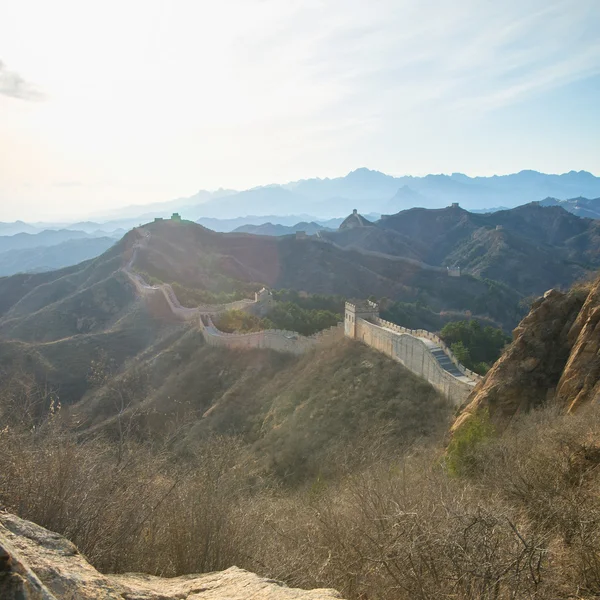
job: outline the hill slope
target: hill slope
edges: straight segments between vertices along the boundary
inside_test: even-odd
[[[187,287],[204,289],[216,293],[255,289],[257,284],[277,288],[288,288],[317,294],[335,294],[347,297],[365,298],[371,295],[409,302],[419,301],[437,310],[468,310],[488,317],[511,328],[520,318],[520,294],[491,282],[468,276],[459,279],[448,276],[445,268],[424,268],[420,263],[350,248],[344,249],[319,238],[297,239],[291,236],[275,237],[216,233],[192,223],[159,222],[150,224],[144,228],[151,233],[148,245],[139,251],[136,263],[139,269],[162,281],[175,282]]]

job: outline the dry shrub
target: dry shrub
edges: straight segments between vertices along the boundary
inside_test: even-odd
[[[585,414],[566,416],[551,408],[520,418],[500,437],[492,437],[470,454],[467,474],[449,474],[441,448],[414,446],[401,453],[393,446],[369,437],[333,447],[328,466],[338,460],[338,472],[305,481],[303,486],[286,487],[267,474],[259,475],[247,445],[233,437],[218,437],[206,440],[181,457],[129,441],[119,463],[114,443],[98,440],[77,443],[52,421],[43,427],[27,431],[5,429],[0,435],[0,500],[7,508],[71,538],[98,568],[108,571],[142,571],[167,575],[223,569],[234,564],[303,587],[335,587],[348,599],[488,600],[594,598],[600,595],[600,486],[598,481],[600,409],[591,406]]]
[[[349,598],[422,598],[494,599],[527,597],[542,591],[545,562],[543,541],[517,523],[515,512],[498,498],[481,496],[477,488],[450,478],[439,467],[433,452],[426,453],[408,458],[399,464],[390,463],[349,478],[342,483],[314,494],[309,493],[296,507],[286,506],[285,513],[295,515],[293,520],[285,519],[283,514],[274,516],[271,525],[276,543],[260,561],[273,566],[279,556],[280,562],[270,574],[304,587],[332,586]]]
[[[243,468],[243,450],[237,439],[216,438],[198,447],[196,456],[181,464],[171,455],[131,443],[125,453],[113,443],[100,440],[78,443],[56,425],[48,425],[44,430],[21,433],[6,429],[0,433],[0,505],[71,539],[95,566],[103,570],[114,572],[133,570],[167,575],[218,570],[240,561],[238,550],[242,550],[243,527],[239,526],[241,496],[248,494],[250,480]]]

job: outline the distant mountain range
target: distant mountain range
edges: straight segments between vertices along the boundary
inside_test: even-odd
[[[8,250],[0,253],[0,276],[12,275],[18,273],[33,273],[49,271],[77,264],[95,257],[103,253],[114,244],[116,240],[110,237],[87,238],[80,239],[71,239],[52,245]]]
[[[201,216],[219,218],[257,214],[277,214],[306,213],[317,216],[316,220],[346,214],[356,207],[362,213],[376,212],[392,214],[411,207],[440,208],[455,202],[468,209],[483,209],[500,206],[513,207],[550,196],[561,200],[579,196],[594,197],[600,196],[600,178],[586,171],[572,172],[559,175],[545,174],[534,171],[524,171],[509,175],[486,177],[472,177],[462,174],[395,177],[361,167],[343,177],[302,180],[282,185],[270,185],[239,192],[228,191],[215,197],[204,191],[186,199],[184,211],[189,219],[197,219]]]
[[[12,250],[19,250],[43,247],[54,246],[70,240],[95,239],[99,237],[110,237],[114,239],[121,238],[124,232],[119,232],[112,236],[88,234],[84,231],[63,229],[64,230],[47,230],[37,233],[22,233],[0,236],[0,253]]]
[[[570,212],[578,211],[586,203],[598,204],[600,193],[600,178],[586,171],[572,171],[558,175],[526,170],[514,174],[486,177],[472,177],[459,173],[449,175],[403,176],[397,177],[360,167],[343,177],[306,179],[280,185],[272,184],[241,191],[222,189],[212,192],[201,190],[191,196],[153,204],[127,206],[104,214],[90,221],[75,223],[0,223],[0,236],[23,232],[36,233],[44,229],[76,229],[91,233],[101,230],[108,234],[118,229],[126,230],[157,217],[168,217],[173,212],[178,212],[185,218],[203,223],[204,219],[234,219],[251,215],[270,215],[265,221],[238,223],[228,231],[245,224],[278,223],[290,226],[300,221],[318,222],[350,213],[355,208],[366,217],[369,213],[392,214],[414,207],[441,208],[456,202],[468,210],[489,211],[499,207],[512,208],[529,202],[554,199],[559,202],[574,198],[580,202]],[[294,215],[296,220],[281,222],[272,216],[282,218]]]

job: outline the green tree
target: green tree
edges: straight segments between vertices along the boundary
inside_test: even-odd
[[[483,327],[477,320],[464,320],[447,323],[441,331],[441,337],[451,348],[458,360],[466,367],[481,374],[485,374],[491,366],[499,357],[510,338],[500,329],[489,326]]]
[[[454,342],[451,346],[451,350],[460,363],[470,368],[472,364],[471,358],[469,350],[462,341],[457,341],[459,342]]]

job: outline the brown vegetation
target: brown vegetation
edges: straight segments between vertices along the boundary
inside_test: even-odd
[[[210,437],[183,454],[174,452],[171,438],[154,445],[127,440],[124,452],[103,438],[76,443],[53,416],[37,428],[15,424],[0,432],[0,502],[4,507],[72,539],[96,567],[109,572],[142,571],[164,575],[221,570],[234,564],[300,587],[334,587],[346,598],[495,600],[525,598],[547,599],[594,598],[600,593],[600,453],[596,441],[600,432],[600,410],[593,405],[578,415],[561,415],[551,407],[520,418],[498,438],[488,429],[461,447],[455,458],[459,475],[450,475],[438,445],[420,444],[401,449],[378,430],[330,446],[329,463],[337,467],[323,476],[310,473],[293,488],[257,463],[248,443],[233,436]]]

